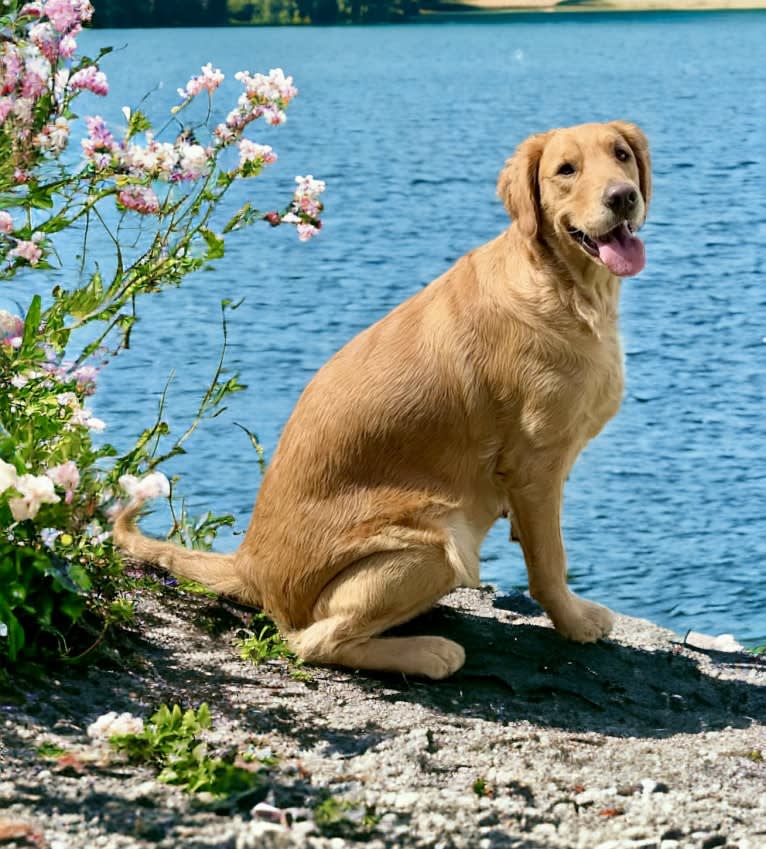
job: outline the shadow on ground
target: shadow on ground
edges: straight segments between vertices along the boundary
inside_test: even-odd
[[[565,730],[645,737],[663,737],[678,733],[695,733],[729,726],[744,727],[766,716],[766,688],[715,676],[726,667],[763,665],[764,661],[746,654],[708,654],[708,672],[681,646],[669,646],[669,650],[651,651],[607,641],[582,646],[561,638],[553,629],[530,624],[509,625],[494,618],[459,611],[449,607],[440,607],[398,630],[398,634],[434,634],[454,639],[466,648],[467,664],[454,678],[439,683],[400,685],[394,698],[419,701],[452,713],[478,716],[503,722],[524,719]],[[387,677],[388,686],[397,685]]]

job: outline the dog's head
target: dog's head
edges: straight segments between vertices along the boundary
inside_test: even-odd
[[[528,239],[555,240],[560,253],[583,252],[595,263],[602,263],[614,274],[621,277],[637,274],[645,266],[643,243],[634,234],[645,221],[651,190],[650,161],[646,137],[637,126],[622,120],[601,124],[589,124],[554,130],[532,136],[522,143],[507,163],[498,181],[498,191],[520,232]]]

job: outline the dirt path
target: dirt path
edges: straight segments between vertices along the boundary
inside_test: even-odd
[[[678,645],[676,636],[643,621],[621,617],[612,642],[580,647],[561,640],[524,597],[496,599],[490,591],[462,591],[450,596],[450,603],[409,627],[408,632],[449,634],[467,647],[469,663],[453,680],[438,684],[325,669],[310,669],[311,681],[294,680],[286,660],[255,667],[238,659],[235,634],[244,613],[227,604],[175,593],[140,597],[141,638],[127,638],[121,666],[62,672],[61,677],[3,700],[0,733],[0,846],[78,849],[130,847],[258,849],[276,847],[438,847],[551,849],[765,849],[766,838],[766,662],[744,654],[695,651]],[[196,706],[206,700],[213,713],[212,751],[248,751],[277,758],[262,792],[228,805],[213,805],[155,780],[151,770],[97,757],[85,731],[90,722],[110,710],[148,716],[160,702]],[[38,750],[41,743],[54,744],[68,753],[46,761]]]

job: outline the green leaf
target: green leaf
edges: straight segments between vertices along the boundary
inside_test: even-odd
[[[208,248],[205,258],[207,260],[221,259],[224,255],[225,247],[224,239],[216,234],[211,230],[207,228],[202,228],[200,230]]]
[[[26,314],[24,321],[25,326],[22,346],[25,350],[31,348],[36,342],[39,331],[42,301],[40,295],[35,295]]]
[[[92,275],[90,280],[87,285],[76,291],[70,294],[68,301],[69,312],[76,318],[84,318],[97,309],[102,304],[104,291],[102,278],[100,272],[96,271]]]

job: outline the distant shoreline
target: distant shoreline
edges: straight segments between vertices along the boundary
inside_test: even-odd
[[[431,9],[421,10],[420,17],[438,16],[445,13],[496,12],[523,14],[527,13],[566,14],[649,12],[660,12],[743,11],[766,10],[766,0],[448,0]]]

